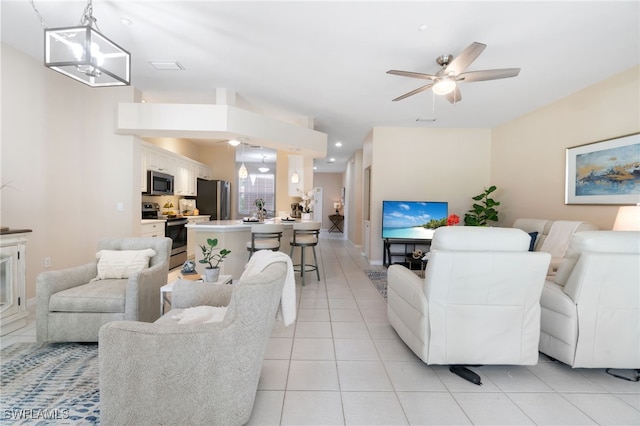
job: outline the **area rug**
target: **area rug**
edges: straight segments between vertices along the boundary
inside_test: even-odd
[[[386,301],[387,297],[387,270],[371,269],[365,269],[364,271],[374,286]]]
[[[1,370],[0,425],[18,425],[25,424],[34,425],[65,424],[86,425],[99,423],[99,377],[98,344],[68,343],[42,344],[31,343],[15,343],[0,351]]]

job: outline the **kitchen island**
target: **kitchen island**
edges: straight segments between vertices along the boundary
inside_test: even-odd
[[[234,280],[239,279],[243,272],[249,257],[246,244],[251,240],[251,225],[258,222],[246,223],[241,220],[217,220],[185,225],[188,229],[194,231],[196,243],[195,256],[197,272],[204,276],[205,264],[198,263],[202,258],[202,252],[199,247],[204,244],[209,237],[218,239],[217,248],[230,250],[231,252],[220,265],[220,275],[232,275]],[[282,223],[285,227],[281,241],[281,251],[288,255],[290,251],[290,241],[293,235],[293,227],[294,221],[282,221],[277,218],[264,220],[264,223]],[[299,256],[298,249],[294,255],[294,264],[300,262],[296,260],[296,255]]]

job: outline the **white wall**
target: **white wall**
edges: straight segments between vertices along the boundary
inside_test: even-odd
[[[133,161],[137,147],[132,136],[118,136],[114,132],[116,102],[134,102],[135,92],[132,87],[92,89],[46,68],[39,62],[2,43],[1,179],[3,184],[10,184],[1,191],[0,224],[14,229],[23,228],[32,229],[27,246],[27,299],[35,297],[35,279],[44,269],[44,258],[50,256],[53,270],[90,262],[95,256],[97,241],[100,237],[130,235],[138,231],[140,203],[139,182],[140,165]],[[115,210],[120,202],[123,211]]]
[[[377,128],[373,129],[371,159],[371,179],[370,252],[366,254],[372,264],[381,264],[383,257],[383,241],[381,237],[381,213],[383,200],[433,201],[447,201],[449,205],[449,213],[454,213],[462,217],[471,206],[471,197],[477,195],[490,185],[491,130],[487,129],[442,129],[420,128]],[[369,161],[364,161],[364,168]]]

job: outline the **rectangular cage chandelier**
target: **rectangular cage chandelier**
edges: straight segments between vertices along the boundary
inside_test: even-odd
[[[45,66],[92,87],[130,86],[130,53],[106,37],[97,30],[96,20],[93,16],[91,0],[89,0],[79,26],[45,29]]]

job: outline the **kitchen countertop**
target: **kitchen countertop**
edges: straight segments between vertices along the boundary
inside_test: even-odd
[[[251,227],[250,225],[256,224],[260,224],[260,222],[244,222],[239,219],[237,220],[218,220],[195,223],[186,225],[189,228],[198,231],[208,231],[231,232],[239,232],[250,231]],[[293,221],[282,221],[278,218],[274,219],[267,219],[262,223],[267,224],[280,223],[285,225],[285,229],[292,227],[294,223],[299,222],[299,220]]]
[[[166,222],[166,218],[160,217],[162,218],[154,219],[141,219],[142,224],[153,223],[162,223]],[[209,215],[190,215],[186,216],[178,216],[176,217],[182,218],[193,219],[208,218],[211,216]]]

